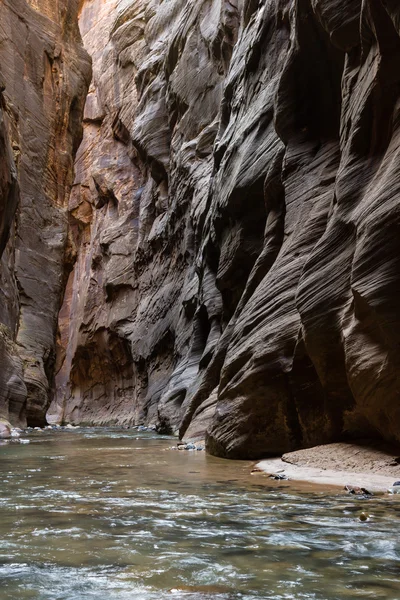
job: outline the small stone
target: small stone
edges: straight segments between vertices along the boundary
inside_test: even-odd
[[[363,487],[362,488],[357,486],[354,487],[350,485],[346,485],[344,489],[350,494],[355,495],[363,496],[366,497],[373,496],[373,493]]]
[[[359,517],[360,521],[364,522],[368,521],[370,517],[369,516],[367,513],[363,512],[362,512]]]
[[[196,450],[196,448],[195,444],[191,443],[188,443],[187,445],[186,443],[185,450]]]
[[[11,428],[8,424],[4,422],[0,422],[0,439],[7,439],[11,438]]]
[[[288,477],[286,475],[278,473],[277,473],[269,475],[271,476],[269,477],[274,480],[288,480]]]

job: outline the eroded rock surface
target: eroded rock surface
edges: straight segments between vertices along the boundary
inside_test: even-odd
[[[93,59],[94,75],[85,110],[85,135],[76,161],[76,178],[70,206],[79,253],[61,314],[61,346],[57,397],[49,412],[48,419],[96,423],[156,423],[166,430],[178,430],[186,391],[196,377],[200,361],[208,341],[217,340],[220,333],[218,312],[223,304],[210,295],[209,317],[204,302],[199,303],[201,230],[208,207],[208,189],[213,167],[213,144],[218,128],[218,117],[230,55],[238,33],[239,15],[237,8],[215,4],[211,23],[209,3],[107,2],[94,0],[84,3],[80,24],[85,45]],[[206,276],[215,288],[211,270]]]
[[[28,44],[17,80],[4,94],[8,122],[0,119],[0,152],[7,157],[0,171],[0,243],[5,244],[11,226],[11,240],[3,253],[4,303],[0,341],[18,398],[27,393],[30,419],[41,420],[55,370],[57,390],[47,418],[56,422],[154,424],[164,431],[177,431],[186,439],[205,439],[210,452],[231,458],[252,458],[364,435],[400,442],[399,359],[400,314],[396,304],[400,285],[399,204],[400,9],[394,1],[385,0],[228,0],[85,0],[81,2],[80,27],[85,46],[93,61],[93,79],[86,102],[83,140],[77,155],[72,193],[67,201],[72,172],[71,155],[76,148],[88,65],[77,39],[75,2],[61,2],[61,13],[48,2],[12,3],[36,24],[35,33],[0,45],[0,68],[7,81],[16,79],[9,56],[17,57],[13,44]],[[65,284],[66,290],[59,320],[57,363],[54,354],[55,319]],[[22,197],[17,236],[12,231],[18,182]],[[15,13],[6,0],[0,8],[9,20]],[[24,20],[19,18],[15,31],[22,31]],[[35,120],[16,118],[34,113]]]
[[[80,24],[87,49],[94,59],[94,80],[86,103],[84,141],[79,151],[70,210],[79,252],[61,315],[62,344],[58,397],[52,408],[52,418],[83,422],[155,423],[164,431],[178,431],[187,439],[202,439],[207,429],[207,450],[226,457],[255,457],[365,434],[400,442],[400,414],[398,370],[399,316],[397,301],[400,279],[398,242],[399,198],[398,160],[400,12],[394,3],[373,0],[339,3],[333,0],[226,1],[221,0],[128,2],[92,0],[84,3]]]
[[[77,23],[78,1],[54,2],[50,0],[2,0],[0,7],[1,41],[0,48],[0,154],[0,260],[0,416],[9,419],[15,425],[26,425],[26,417],[32,425],[44,424],[52,390],[57,318],[64,289],[71,251],[67,239],[67,220],[66,209],[73,172],[73,155],[80,142],[81,120],[90,72],[90,61],[82,46]]]

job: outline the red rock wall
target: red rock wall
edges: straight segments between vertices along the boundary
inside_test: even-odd
[[[2,290],[0,301],[1,340],[0,412],[14,423],[24,424],[27,416],[31,424],[43,424],[52,391],[58,311],[63,294],[71,249],[68,245],[66,208],[73,174],[73,155],[80,142],[81,118],[90,72],[90,61],[81,44],[77,21],[78,1],[74,0],[59,2],[40,0],[3,0],[0,5],[1,40],[0,49],[0,71],[3,84],[0,150],[3,164],[9,165],[1,176],[1,207],[0,212],[2,261],[0,274]]]
[[[99,0],[84,3],[80,16],[80,26],[83,40],[93,59],[93,79],[88,93],[84,115],[84,134],[75,165],[75,179],[69,202],[69,220],[78,258],[69,279],[60,318],[59,360],[57,366],[57,393],[48,415],[50,421],[64,420],[78,422],[107,423],[124,420],[131,421],[135,419],[133,364],[128,341],[118,333],[119,323],[131,318],[131,309],[127,300],[133,288],[132,254],[138,240],[137,223],[139,219],[138,203],[134,201],[141,183],[141,173],[131,160],[134,152],[128,133],[119,116],[124,111],[126,121],[133,116],[136,106],[136,93],[132,72],[125,73],[119,62],[119,55],[113,44],[109,42],[118,2]]]

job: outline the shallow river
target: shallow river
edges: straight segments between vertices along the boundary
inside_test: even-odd
[[[11,443],[0,447],[0,599],[69,600],[102,599],[109,600],[257,600],[341,600],[363,598],[400,600],[400,497],[364,500],[346,496],[340,491],[300,487],[287,482],[275,482],[259,475],[249,477],[250,463],[223,461],[198,452],[170,450],[173,440],[134,431],[76,430],[59,432],[35,432],[29,436],[30,444]],[[364,524],[358,518],[363,510],[373,516]]]

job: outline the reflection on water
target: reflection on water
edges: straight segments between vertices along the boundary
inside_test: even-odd
[[[400,549],[399,538],[400,510],[397,498],[364,500],[308,488],[296,489],[287,482],[274,482],[259,476],[249,478],[249,463],[224,461],[196,452],[171,451],[172,441],[152,434],[127,431],[86,430],[34,432],[29,445],[10,444],[0,447],[0,599],[65,600],[103,599],[110,600],[161,600],[165,599],[212,600],[340,600],[364,598],[400,600]],[[366,509],[374,518],[362,524],[357,516]]]

